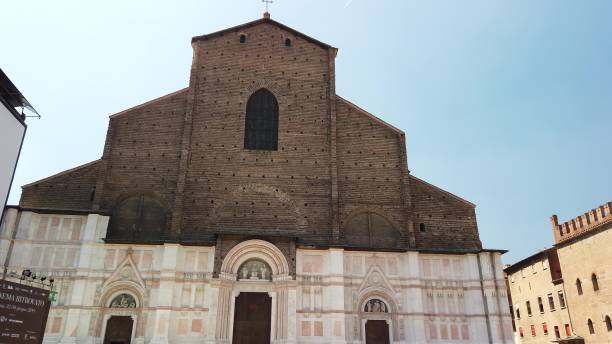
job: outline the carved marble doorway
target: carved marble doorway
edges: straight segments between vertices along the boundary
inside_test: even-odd
[[[130,344],[132,335],[133,325],[133,321],[132,317],[128,316],[112,316],[107,320],[106,330],[104,338],[104,344]]]
[[[266,293],[242,292],[236,299],[235,304],[233,337],[232,344],[270,344],[271,322],[271,310],[272,306],[271,297]]]
[[[389,327],[386,320],[367,320],[365,325],[366,339],[366,344],[389,344]]]
[[[282,252],[272,243],[256,239],[242,242],[233,247],[226,255],[222,263],[218,280],[212,286],[218,288],[217,315],[215,330],[216,342],[223,343],[294,343],[296,330],[296,312],[297,284],[289,273],[289,266]],[[258,335],[256,339],[251,331],[263,331],[263,324],[249,324],[251,311],[263,314],[266,320],[267,336]],[[249,336],[247,341],[241,341],[245,329],[256,326],[256,330],[246,330]],[[246,301],[242,301],[246,294]],[[247,312],[243,311],[246,306]]]

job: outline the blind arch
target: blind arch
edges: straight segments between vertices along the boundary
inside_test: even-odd
[[[116,206],[112,212],[107,239],[134,241],[155,241],[159,240],[166,227],[167,217],[165,208],[159,201],[152,197],[144,195],[137,195],[125,199]]]
[[[397,247],[398,243],[401,239],[399,230],[386,218],[376,213],[368,211],[352,215],[346,222],[344,229],[345,240],[349,246],[362,247],[367,247],[392,248]]]

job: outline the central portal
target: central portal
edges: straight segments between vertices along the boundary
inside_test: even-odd
[[[387,322],[384,320],[368,320],[365,325],[366,337],[366,344],[389,344],[389,328]]]
[[[132,318],[129,316],[112,316],[107,323],[105,336],[103,344],[130,344],[131,341],[133,322]]]
[[[241,292],[235,301],[234,322],[233,337],[232,344],[270,344],[271,320],[271,297],[266,293]]]

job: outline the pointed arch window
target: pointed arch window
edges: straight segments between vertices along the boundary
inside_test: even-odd
[[[588,319],[587,323],[589,332],[590,334],[594,334],[595,332],[593,323],[591,319]]]
[[[247,103],[245,121],[244,149],[257,150],[278,150],[278,135],[279,113],[278,101],[274,95],[269,90],[262,88],[253,93],[250,97]]]
[[[606,315],[605,320],[606,327],[608,332],[611,332],[612,330],[612,321],[609,315]]]
[[[595,273],[594,272],[591,276],[592,286],[593,284],[593,289],[594,291],[598,291],[599,289],[598,281],[597,277]]]
[[[582,285],[580,279],[577,279],[576,282],[576,286],[578,295],[582,295],[583,293]]]

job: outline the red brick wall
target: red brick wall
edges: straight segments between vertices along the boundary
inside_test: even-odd
[[[400,144],[402,132],[387,125],[346,101],[341,99],[337,102],[338,120],[337,148],[338,164],[338,180],[341,226],[345,224],[348,218],[361,211],[368,210],[375,211],[388,219],[401,231],[406,231],[408,226],[402,201],[402,171],[400,167],[402,163]]]
[[[342,227],[349,217],[362,211],[373,211],[387,218],[402,234],[401,247],[407,247],[413,222],[416,228],[416,245],[420,248],[449,249],[480,249],[474,210],[472,205],[415,178],[408,178],[403,133],[335,95],[334,64],[336,50],[268,21],[223,33],[193,40],[194,55],[189,88],[157,99],[111,117],[103,159],[91,167],[47,180],[25,188],[22,205],[53,208],[69,207],[88,208],[109,212],[124,197],[143,193],[155,196],[169,209],[168,231],[177,239],[214,244],[216,234],[297,238],[299,245],[342,245]],[[268,88],[277,98],[279,106],[279,142],[277,151],[243,150],[245,110],[248,97],[260,87]],[[90,201],[90,192],[95,184],[97,191],[94,201]],[[418,223],[425,223],[427,230],[422,233],[418,231]],[[239,35],[246,35],[246,43],[239,43]],[[292,46],[284,46],[285,38],[291,38]],[[59,193],[62,188],[75,191]]]
[[[99,168],[101,164],[98,160],[61,173],[23,187],[20,202],[20,206],[26,208],[43,208],[85,210],[91,209],[93,192],[98,178]]]
[[[297,235],[306,240],[323,243],[329,237],[330,223],[329,80],[329,52],[322,47],[270,24],[262,24],[218,37],[195,42],[191,86],[194,95],[193,130],[190,145],[191,156],[185,186],[182,230],[187,233],[211,231],[240,231],[244,233]],[[249,96],[262,86],[268,89],[277,97],[279,108],[279,138],[278,151],[243,150],[245,110]],[[247,35],[246,44],[239,43],[240,34]],[[288,36],[292,41],[291,47],[286,47],[283,42]]]
[[[411,176],[410,184],[413,209],[413,217],[415,225],[415,235],[418,248],[427,249],[455,250],[460,249],[482,249],[481,243],[479,239],[474,206],[419,179]],[[420,231],[420,223],[425,224],[425,232]]]
[[[174,192],[177,182],[179,151],[183,125],[182,120],[184,116],[186,90],[160,98],[111,117],[107,136],[107,140],[103,158],[105,163],[104,170],[104,177],[100,180],[102,192],[99,202],[100,210],[109,212],[116,203],[129,196],[142,193],[153,194],[168,207],[172,206],[174,198]]]

